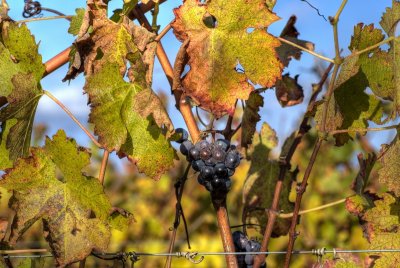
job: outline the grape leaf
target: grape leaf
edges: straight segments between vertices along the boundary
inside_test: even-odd
[[[388,193],[384,193],[378,197],[381,198],[374,201],[374,207],[364,206],[361,199],[351,198],[358,208],[358,211],[350,211],[354,214],[359,217],[361,223],[363,224],[364,236],[370,244],[369,249],[396,249],[400,247],[400,234],[398,231],[400,227],[399,217],[400,207],[399,199]],[[372,255],[380,257],[374,262],[374,267],[378,268],[383,267],[397,267],[400,260],[400,253],[375,253]]]
[[[76,142],[72,139],[67,138],[64,132],[60,129],[51,141],[48,137],[43,148],[32,148],[30,157],[17,159],[13,169],[8,169],[0,182],[0,187],[13,192],[13,196],[10,201],[10,206],[16,213],[11,225],[10,244],[14,245],[30,226],[38,220],[42,220],[46,239],[50,246],[59,266],[63,267],[69,264],[83,259],[90,254],[93,248],[106,250],[110,239],[110,232],[107,220],[111,209],[111,205],[99,181],[95,178],[82,174],[82,169],[89,164],[90,156],[86,149],[77,146]]]
[[[278,143],[275,131],[270,128],[268,124],[264,123],[261,130],[260,134],[254,136],[252,146],[250,153],[251,165],[243,187],[243,202],[246,208],[257,207],[270,208],[273,198],[275,185],[279,176],[280,165],[278,161],[269,160],[268,157],[270,150],[274,148]],[[292,202],[289,201],[289,195],[292,182],[291,178],[292,174],[287,172],[286,177],[283,183],[283,189],[280,198],[280,209],[286,212],[292,211],[294,207]],[[269,216],[264,211],[256,210],[247,215],[247,222],[257,223],[265,228]],[[278,218],[274,226],[273,233],[273,237],[275,237],[287,234],[289,229],[291,220],[287,219]],[[259,232],[264,235],[264,228]]]
[[[190,40],[187,49],[190,71],[183,77],[182,82],[185,92],[189,96],[205,110],[210,111],[218,117],[226,113],[232,114],[234,110],[234,105],[237,99],[248,99],[250,93],[253,89],[252,83],[271,88],[281,76],[282,65],[279,61],[275,49],[281,44],[278,40],[266,32],[265,28],[278,19],[276,15],[270,11],[263,0],[235,1],[219,0],[207,1],[206,5],[197,0],[186,0],[183,5],[174,10],[175,18],[172,24],[176,37],[181,41]],[[244,68],[244,72],[235,69],[239,64]]]
[[[398,161],[399,161],[398,157],[400,153],[400,145],[399,136],[397,135],[389,147],[385,146],[383,149],[382,156],[379,161],[382,165],[378,172],[379,176],[378,178],[380,183],[386,186],[388,190],[394,193],[398,198],[400,195],[400,185],[398,179],[400,175],[400,170],[398,165]]]
[[[383,115],[383,109],[381,101],[376,96],[365,93],[366,88],[370,86],[369,81],[360,65],[360,60],[364,57],[368,58],[368,54],[359,56],[354,53],[379,42],[384,38],[379,29],[374,29],[373,25],[364,26],[362,23],[355,26],[354,31],[349,48],[353,54],[345,58],[335,84],[335,90],[333,96],[330,100],[328,110],[326,130],[331,131],[338,129],[354,129],[365,128],[369,125],[368,121],[372,121],[379,124]],[[336,145],[343,145],[350,139],[355,137],[355,132],[349,132],[335,135]],[[323,104],[317,108],[316,119],[318,124],[318,129],[321,129]]]
[[[38,46],[35,42],[34,38],[24,24],[20,26],[11,22],[3,22],[1,31],[0,54],[0,68],[2,71],[0,75],[0,97],[4,98],[9,104],[0,106],[0,123],[3,125],[0,134],[1,138],[2,158],[9,156],[9,160],[14,160],[21,156],[27,156],[31,137],[33,120],[38,102],[43,93],[39,83],[45,70],[41,57],[38,53]],[[2,159],[1,167],[7,165],[6,159]],[[8,121],[16,119],[16,122],[12,123]],[[8,149],[8,154],[3,150]],[[4,147],[4,141],[6,146]]]
[[[132,10],[134,9],[138,2],[137,0],[125,0],[123,5],[122,9],[117,9],[113,11],[113,15],[109,19],[115,22],[121,22],[123,18],[123,16],[125,16],[129,15]],[[142,3],[145,1],[141,1]]]
[[[85,71],[86,79],[84,90],[88,93],[91,110],[89,117],[89,122],[94,124],[95,134],[99,136],[99,142],[111,151],[116,150],[121,157],[126,156],[130,161],[135,163],[140,171],[153,178],[157,179],[172,166],[176,155],[167,138],[173,128],[172,123],[159,98],[150,89],[152,66],[156,45],[154,41],[155,35],[125,19],[120,23],[115,23],[107,18],[106,7],[89,5],[88,15],[84,17],[89,19],[82,24],[81,34],[75,42],[76,53],[70,70],[65,79],[74,78],[80,71]],[[131,67],[127,73],[127,64],[128,60]],[[130,82],[125,81],[125,75],[129,78]],[[88,32],[85,28],[93,30]]]
[[[3,122],[1,125],[0,138],[0,170],[4,170],[13,166],[13,161],[10,160],[9,155],[9,151],[6,147],[6,142],[9,131],[12,126],[16,124],[16,120],[14,119]]]
[[[284,75],[281,79],[276,82],[275,89],[276,96],[278,100],[282,107],[284,107],[296,105],[302,102],[304,97],[303,90],[303,89],[297,82],[298,76],[297,74],[294,78],[290,77],[289,73]]]
[[[296,16],[291,16],[288,21],[281,33],[280,36],[281,37],[298,45],[309,50],[314,51],[314,44],[308,41],[298,39],[299,33],[296,28],[295,25],[297,19]],[[280,60],[286,68],[289,64],[292,58],[299,60],[301,56],[302,52],[299,48],[297,48],[285,43],[281,43],[281,44],[276,50]]]
[[[367,54],[360,58],[360,65],[368,80],[372,90],[377,96],[394,102],[394,106],[393,117],[400,111],[400,103],[399,105],[400,97],[400,57],[398,56],[400,53],[400,42],[398,38],[390,43],[390,47],[388,51],[378,49]],[[388,36],[395,37],[395,28],[400,19],[400,1],[393,1],[393,5],[391,8],[387,8],[381,19],[380,24]]]
[[[69,30],[68,28],[68,33],[72,34],[73,35],[78,35],[79,33],[79,31],[83,22],[85,13],[85,9],[81,8],[79,8],[74,11],[76,11],[76,15],[73,16],[71,20]]]
[[[264,105],[263,96],[258,92],[255,91],[250,94],[249,98],[246,102],[246,106],[245,106],[243,115],[242,120],[241,143],[242,147],[247,147],[252,144],[252,140],[256,129],[256,124],[260,121],[261,117],[259,113],[260,108]]]

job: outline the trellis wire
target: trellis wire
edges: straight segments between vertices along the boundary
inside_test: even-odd
[[[96,253],[96,255],[106,257],[119,256],[123,255],[127,256],[146,257],[166,257],[170,256],[179,258],[184,257],[192,261],[198,255],[202,260],[206,256],[214,256],[237,255],[259,255],[263,254],[268,255],[279,255],[286,254],[286,251],[277,251],[255,252],[189,252],[157,253],[153,253],[137,252],[131,251],[133,252],[117,253]],[[323,256],[327,254],[334,254],[335,257],[337,254],[346,253],[400,253],[400,249],[364,249],[348,250],[336,249],[334,248],[330,250],[325,248],[320,249],[304,250],[295,250],[291,253],[296,255],[303,254],[309,254],[319,256]],[[36,258],[55,257],[51,254],[27,255],[13,255],[9,252],[8,254],[0,253],[3,258]]]

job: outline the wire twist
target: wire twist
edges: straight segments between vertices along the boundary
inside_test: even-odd
[[[25,18],[29,18],[40,15],[41,11],[42,13],[42,8],[40,3],[39,1],[25,0],[23,1],[25,2],[24,9],[22,15]]]
[[[198,264],[202,262],[204,260],[204,256],[200,256],[200,258],[196,260],[195,258],[197,257],[198,253],[199,252],[176,252],[176,257],[178,258],[183,257],[190,261],[190,262],[194,264]]]

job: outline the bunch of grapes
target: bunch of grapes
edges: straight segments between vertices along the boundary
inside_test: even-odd
[[[255,240],[249,240],[243,233],[239,231],[236,231],[232,234],[233,238],[236,252],[259,252],[259,251],[261,247],[260,243]],[[237,255],[238,267],[243,268],[251,268],[253,267],[254,259],[257,255],[247,254],[245,255]],[[263,268],[266,268],[266,263],[265,262],[259,267]]]
[[[198,178],[198,182],[211,192],[214,197],[219,198],[225,197],[231,187],[231,181],[230,177],[234,174],[236,168],[240,163],[241,157],[235,146],[230,144],[229,140],[219,139],[212,144],[205,140],[201,140],[195,144],[188,140],[188,134],[186,130],[180,129],[176,129],[177,133],[181,134],[181,138],[176,142],[181,143],[180,150],[182,154],[186,156],[192,167],[195,171],[199,172]]]

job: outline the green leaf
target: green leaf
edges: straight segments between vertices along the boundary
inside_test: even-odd
[[[7,137],[11,127],[14,126],[17,121],[14,119],[3,122],[1,125],[0,138],[0,170],[4,170],[8,168],[12,167],[13,163],[10,159],[9,155],[9,151],[6,147],[6,143]]]
[[[242,147],[247,147],[252,144],[252,140],[255,132],[257,123],[260,121],[261,117],[259,114],[260,109],[264,104],[263,98],[259,92],[254,91],[250,94],[249,98],[246,102],[246,104],[243,115],[242,120],[241,143]]]
[[[383,152],[382,156],[379,161],[382,165],[381,169],[378,171],[379,177],[379,182],[387,187],[388,190],[392,192],[398,197],[400,196],[400,186],[398,181],[400,174],[400,169],[398,164],[400,151],[400,145],[399,136],[398,134],[390,145],[383,148]]]
[[[16,213],[11,226],[10,244],[14,245],[30,226],[38,220],[42,220],[46,239],[49,243],[58,265],[63,266],[83,259],[89,255],[94,248],[106,251],[110,237],[108,219],[111,205],[99,181],[95,178],[84,175],[81,170],[89,164],[90,156],[86,149],[78,146],[74,140],[67,138],[64,132],[60,129],[51,141],[48,137],[43,148],[35,148],[31,150],[32,156],[17,160],[13,168],[8,170],[0,182],[1,187],[13,192],[13,196],[10,202],[10,206]]]
[[[27,156],[29,152],[33,123],[36,110],[40,98],[43,94],[43,91],[35,80],[32,74],[25,74],[19,73],[13,76],[12,81],[14,88],[13,92],[7,97],[9,105],[0,110],[0,122],[6,122],[7,120],[16,119],[17,121],[10,129],[7,137],[6,146],[9,151],[9,156],[10,160],[14,160],[22,156]]]
[[[361,209],[356,213],[352,212],[357,216],[358,216],[363,225],[364,236],[370,244],[369,249],[396,249],[400,247],[400,234],[398,231],[400,227],[399,217],[400,207],[400,201],[389,193],[385,193],[380,195],[378,200],[374,201],[374,207],[364,206],[360,204]],[[400,257],[400,253],[375,253],[372,255],[379,258],[374,263],[374,267],[379,268],[394,267],[398,267],[398,261]]]
[[[137,5],[138,1],[136,0],[125,0],[123,5],[122,9],[117,9],[113,11],[113,15],[109,19],[115,22],[121,22],[124,16],[128,16],[135,7]]]
[[[280,167],[279,162],[275,161],[269,161],[268,156],[271,150],[277,145],[277,138],[274,130],[270,128],[268,124],[264,123],[260,134],[254,136],[250,156],[252,162],[243,187],[243,198],[244,206],[248,208],[255,207],[270,208],[271,206],[274,193],[275,185],[278,179]],[[292,211],[294,207],[292,202],[289,201],[289,195],[292,182],[291,177],[291,173],[287,172],[279,202],[280,208],[284,213],[288,213]],[[264,210],[256,210],[249,214],[246,221],[259,224],[265,228],[268,218],[268,216]],[[287,234],[289,229],[291,220],[278,218],[273,229],[273,236],[275,237]],[[264,228],[259,233],[264,234]]]
[[[356,55],[355,52],[363,49],[380,42],[383,38],[381,31],[374,28],[373,25],[365,26],[361,23],[354,27],[354,31],[349,48],[354,53],[346,57],[342,65],[335,84],[335,90],[328,107],[326,131],[331,131],[339,129],[360,129],[369,127],[369,120],[380,125],[383,114],[383,108],[380,99],[373,95],[370,95],[365,92],[366,88],[371,86],[369,79],[368,79],[362,64],[365,59],[369,59],[367,54]],[[350,139],[355,138],[356,131],[352,132],[335,135],[336,145],[343,145]],[[318,129],[321,129],[322,117],[322,112],[324,105],[320,105],[317,109],[316,118],[318,125]],[[358,132],[362,135],[366,132]]]
[[[1,138],[1,143],[0,147],[3,153],[6,148],[8,150],[9,160],[14,160],[19,157],[28,155],[31,137],[33,120],[38,102],[43,93],[39,82],[40,82],[45,70],[41,57],[38,53],[38,46],[35,42],[34,38],[24,24],[20,26],[11,22],[3,22],[1,33],[0,54],[0,68],[2,71],[0,75],[0,97],[5,98],[9,105],[0,107],[0,121],[3,127],[0,134]],[[0,166],[6,165],[4,158]],[[12,123],[8,121],[17,119]],[[4,141],[6,145],[4,149]],[[1,157],[5,157],[4,153]],[[8,127],[3,126],[8,125]]]
[[[79,8],[74,11],[76,11],[76,15],[73,16],[71,20],[69,30],[68,28],[68,33],[72,34],[73,35],[78,35],[79,33],[79,31],[83,22],[85,13],[85,9],[81,8]]]
[[[32,258],[26,258],[19,262],[16,268],[43,268],[45,264],[45,258],[41,258],[36,257]]]
[[[278,40],[266,32],[266,27],[277,20],[277,16],[268,9],[264,0],[235,1],[221,0],[209,1],[205,4],[201,4],[196,0],[186,0],[182,6],[174,10],[176,18],[172,25],[175,34],[180,41],[190,40],[187,48],[190,70],[183,78],[182,82],[185,92],[189,96],[204,109],[211,112],[219,117],[226,113],[232,114],[234,110],[234,105],[237,99],[248,99],[253,87],[249,80],[254,84],[258,84],[266,88],[274,85],[276,80],[281,77],[282,65],[277,58],[277,54],[275,50],[280,44]],[[244,72],[236,70],[238,63],[244,68]]]
[[[379,48],[364,54],[360,58],[360,66],[366,77],[368,79],[369,85],[372,90],[377,96],[394,102],[394,110],[392,116],[393,118],[400,110],[400,92],[400,57],[398,56],[400,53],[400,42],[398,39],[391,42],[390,47],[388,51],[384,51]],[[395,37],[395,27],[400,19],[400,1],[393,1],[393,5],[392,8],[387,8],[386,11],[383,15],[380,24],[388,36]],[[383,35],[380,30],[374,30],[376,36],[380,34],[381,37],[374,41],[379,41],[383,39]],[[369,42],[369,46],[373,45],[378,42]],[[365,47],[358,47],[359,50]],[[373,26],[368,26],[364,28],[372,27]]]
[[[173,161],[176,157],[175,152],[167,139],[173,128],[171,121],[160,100],[150,89],[151,75],[156,45],[154,41],[155,35],[125,19],[122,23],[115,23],[107,18],[105,8],[92,7],[88,12],[96,19],[83,23],[90,25],[94,30],[89,36],[78,37],[75,43],[76,51],[72,68],[66,78],[75,77],[78,72],[85,71],[86,79],[84,90],[88,93],[91,110],[89,117],[89,122],[94,124],[94,133],[99,136],[99,142],[110,151],[115,150],[121,157],[125,156],[137,165],[139,171],[144,173],[153,178],[157,179],[166,171],[173,166]],[[127,72],[127,64],[128,60],[131,67]],[[125,81],[126,75],[131,82]],[[88,37],[93,41],[88,43]]]

